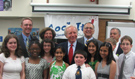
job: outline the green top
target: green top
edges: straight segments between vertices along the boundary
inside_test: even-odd
[[[88,63],[92,68],[95,72],[95,66],[98,61],[98,60],[93,61],[95,62],[90,62]]]
[[[66,65],[64,61],[63,62],[62,66],[57,66],[56,64],[55,66],[56,62],[55,60],[54,62],[51,66],[50,71],[50,79],[62,79],[63,74],[66,69]]]

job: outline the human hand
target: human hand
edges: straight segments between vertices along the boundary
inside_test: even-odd
[[[88,64],[85,64],[86,67],[92,67]]]
[[[135,77],[130,77],[131,79],[135,79]]]

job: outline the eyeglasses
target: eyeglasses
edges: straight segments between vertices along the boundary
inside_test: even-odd
[[[95,28],[89,27],[85,27],[85,29],[88,29],[93,30]]]
[[[36,50],[37,51],[41,49],[39,48],[31,48],[29,49],[33,51]]]

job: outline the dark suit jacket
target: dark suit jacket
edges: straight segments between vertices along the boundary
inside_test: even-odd
[[[85,45],[84,42],[84,37],[80,37],[82,38],[78,38],[77,41],[84,45]],[[94,38],[92,38],[98,42],[98,46],[101,47],[99,46],[103,43],[102,42]]]
[[[116,52],[116,56],[117,54],[119,56],[122,52],[123,54],[123,52],[120,46],[120,42],[117,50]]]
[[[26,48],[22,34],[18,36],[18,38],[20,45],[22,49],[23,54],[25,58],[28,57],[29,57],[27,52]],[[39,41],[37,37],[35,36],[31,36],[30,34],[31,39],[30,42],[33,41]]]
[[[60,46],[64,47],[64,48],[66,52],[65,56],[64,56],[63,60],[70,65],[69,63],[68,54],[68,41],[66,42],[64,42],[57,45]],[[76,46],[75,51],[79,49],[85,50],[84,49],[85,46],[82,44],[78,42],[77,42]],[[72,64],[76,63],[74,61],[74,56],[73,56],[71,64]]]

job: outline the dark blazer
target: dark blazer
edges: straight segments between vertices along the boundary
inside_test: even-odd
[[[64,48],[66,52],[65,56],[64,56],[63,60],[70,65],[69,63],[68,54],[68,41],[66,42],[64,42],[57,45],[60,46],[64,47]],[[79,49],[85,50],[84,49],[85,46],[82,44],[78,42],[77,42],[76,46],[75,51]],[[74,56],[73,56],[71,64],[72,64],[76,63],[74,61]],[[75,53],[75,52],[74,51],[74,53]]]
[[[117,57],[118,56],[123,53],[123,52],[120,46],[120,42],[117,50],[116,53]]]
[[[85,45],[84,42],[84,37],[80,37],[82,38],[78,38],[77,41],[84,45]],[[102,42],[94,38],[93,39],[94,41],[95,39],[98,43],[99,48],[100,46],[102,43]]]
[[[27,52],[26,48],[22,34],[18,36],[18,38],[20,45],[22,49],[23,54],[25,58],[28,57],[29,57]],[[37,37],[35,36],[30,35],[31,38],[30,42],[33,41],[39,41]]]

